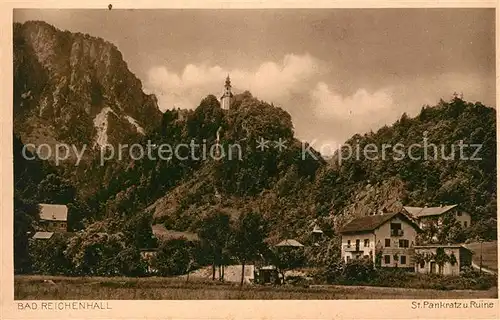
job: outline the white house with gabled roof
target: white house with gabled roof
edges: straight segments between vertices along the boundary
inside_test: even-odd
[[[382,267],[390,267],[413,268],[414,264],[412,260],[414,252],[413,248],[416,244],[416,238],[421,229],[415,221],[402,212],[386,213],[355,218],[344,225],[339,231],[342,237],[341,257],[346,262],[352,259],[358,259],[367,258],[372,260],[375,265]]]

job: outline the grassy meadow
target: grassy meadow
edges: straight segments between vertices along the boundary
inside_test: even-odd
[[[483,242],[482,245],[478,242],[472,243],[467,244],[466,247],[473,251],[473,261],[476,265],[480,265],[481,248],[482,246],[482,262],[483,266],[489,269],[494,271],[498,270],[498,252],[497,241],[493,241],[489,242]]]
[[[345,299],[451,299],[498,298],[497,287],[486,291],[472,290],[444,290],[374,287],[321,285],[307,287],[291,286],[271,286],[245,285],[241,287],[237,284],[192,278],[187,281],[181,278],[168,278],[154,277],[144,278],[106,277],[70,277],[48,276],[15,276],[14,283],[14,294],[16,300],[73,300],[77,299],[88,300],[181,300],[242,299],[287,299],[304,300]]]

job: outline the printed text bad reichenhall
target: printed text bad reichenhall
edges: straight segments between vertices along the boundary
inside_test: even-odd
[[[56,311],[63,310],[108,310],[112,309],[106,301],[55,301],[51,302],[17,302],[17,309],[25,311],[38,310],[36,311],[45,310],[52,310]]]

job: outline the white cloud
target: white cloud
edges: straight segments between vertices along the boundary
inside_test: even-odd
[[[188,108],[195,108],[203,97],[209,94],[222,94],[223,83],[227,74],[231,75],[232,83],[243,90],[248,90],[261,99],[272,102],[285,101],[294,92],[302,90],[303,86],[315,76],[319,74],[321,69],[319,61],[308,54],[302,55],[288,54],[279,62],[264,62],[254,70],[237,69],[227,70],[217,66],[198,65],[190,64],[185,67],[181,74],[170,71],[167,66],[159,66],[149,69],[145,90],[156,94],[159,100],[160,109],[165,110],[173,107]]]
[[[389,121],[394,121],[403,111],[396,109],[391,88],[385,88],[371,93],[364,89],[359,89],[353,94],[349,96],[344,96],[338,93],[323,82],[319,82],[311,93],[311,107],[316,116],[321,119],[334,121],[338,123],[342,123],[344,139],[349,136],[359,132],[364,132],[371,129],[376,129]]]
[[[330,154],[341,144],[356,133],[362,134],[371,130],[375,131],[386,124],[391,126],[405,111],[411,116],[416,116],[423,104],[435,105],[440,98],[449,99],[454,91],[463,92],[466,100],[480,99],[492,90],[490,81],[474,75],[460,74],[444,74],[433,76],[400,79],[392,85],[374,90],[358,88],[351,94],[347,94],[323,79],[327,79],[326,69],[321,61],[307,54],[303,55],[288,54],[279,62],[265,62],[253,69],[235,69],[229,70],[216,66],[189,64],[179,73],[173,72],[166,66],[157,66],[149,70],[145,86],[146,91],[157,94],[161,111],[175,107],[183,108],[196,108],[202,98],[209,94],[221,95],[225,78],[229,73],[236,93],[248,90],[258,98],[282,107],[292,115],[297,138],[317,142],[313,145],[326,154]]]

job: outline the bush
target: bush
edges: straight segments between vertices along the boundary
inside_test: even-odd
[[[174,239],[166,241],[162,243],[154,259],[152,265],[157,269],[159,274],[163,276],[171,276],[184,274],[189,270],[192,257],[192,244],[188,240],[180,238],[182,239]]]
[[[140,254],[135,250],[127,248],[123,240],[123,235],[119,234],[109,234],[100,232],[96,225],[84,231],[80,232],[70,240],[64,254],[74,267],[72,273],[78,275],[105,276],[129,275],[138,273],[134,268],[139,264],[140,258]]]
[[[345,267],[345,263],[341,260],[340,261],[332,262],[325,269],[320,276],[321,277],[325,279],[327,283],[334,283],[339,281],[342,280],[343,276],[343,271]]]
[[[369,282],[376,274],[373,262],[369,259],[354,259],[345,264],[344,268],[342,273],[344,280],[348,281],[359,282]]]
[[[312,279],[302,276],[287,276],[286,279],[286,283],[289,284],[296,286],[309,287],[309,286],[312,282]]]
[[[482,273],[475,269],[471,267],[465,267],[460,274],[462,278],[469,280],[469,283],[471,283],[471,287],[475,289],[481,290],[485,290],[497,285],[497,276],[485,273]]]
[[[407,271],[400,268],[382,268],[374,269],[371,261],[364,260],[353,260],[346,264],[341,261],[331,264],[327,267],[314,275],[316,281],[321,281],[333,284],[351,285],[355,284],[360,285],[368,285],[384,287],[397,287],[423,289],[448,290],[486,290],[497,285],[497,280],[496,276],[484,273],[480,274],[478,271],[471,268],[465,269],[460,276],[446,276],[435,274],[421,274]]]
[[[147,266],[145,262],[141,257],[140,252],[137,248],[133,247],[129,247],[119,252],[115,259],[120,274],[126,276],[142,276],[146,274]]]
[[[68,245],[68,241],[62,234],[54,234],[49,240],[40,240],[30,239],[29,251],[32,262],[33,260],[32,272],[38,274],[65,275],[71,274],[73,267],[70,261],[66,257],[64,253]]]
[[[401,269],[397,268],[382,268],[376,270],[375,275],[370,281],[371,284],[379,286],[390,287],[404,286],[408,283],[410,276],[415,276],[414,274],[410,274]]]
[[[341,260],[330,263],[321,273],[321,271],[315,276],[324,279],[328,283],[346,284],[361,283],[366,284],[370,283],[371,279],[376,278],[376,271],[373,262],[369,259],[355,259],[345,263]]]

